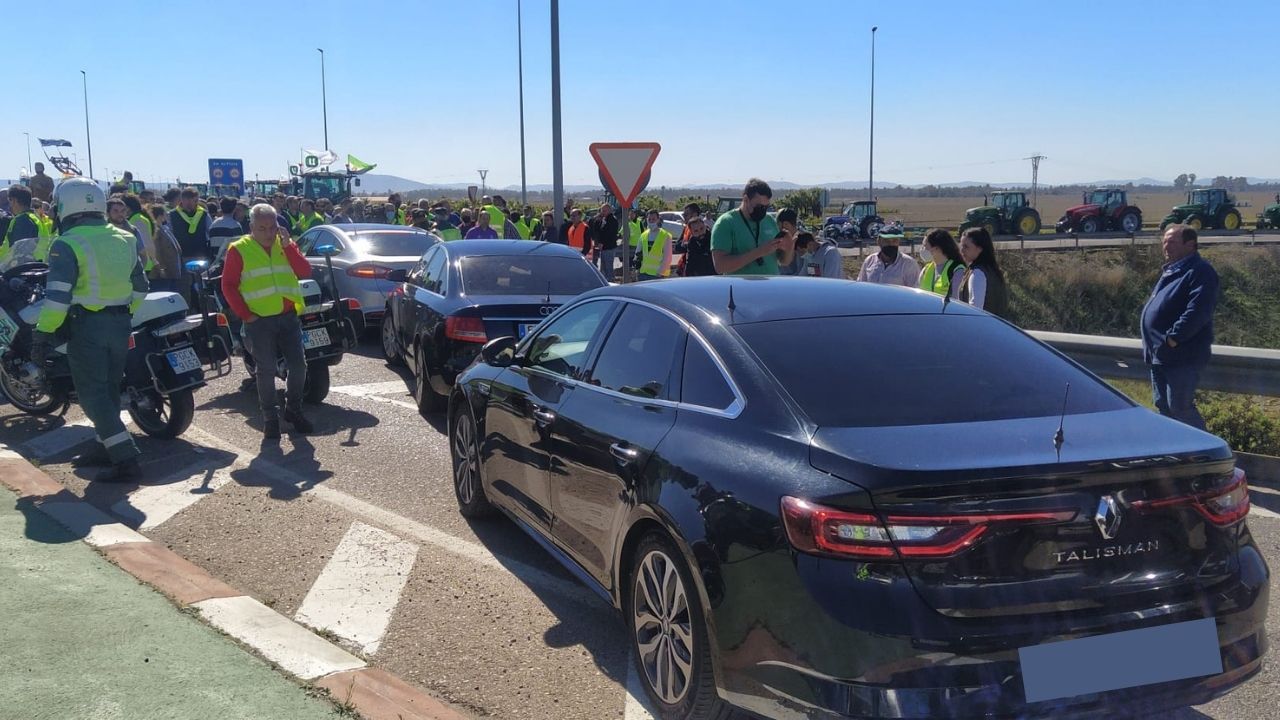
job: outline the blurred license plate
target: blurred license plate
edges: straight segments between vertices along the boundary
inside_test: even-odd
[[[1019,654],[1026,702],[1031,702],[1070,697],[1196,677],[1219,674],[1223,671],[1215,620],[1209,618],[1021,648]]]
[[[303,341],[305,349],[311,349],[328,346],[331,342],[328,332],[326,328],[318,328],[303,331]]]
[[[522,323],[518,324],[518,334],[519,338],[523,338],[530,332],[540,324],[535,322],[536,323]]]
[[[167,360],[171,367],[176,373],[181,374],[200,369],[201,364],[194,349],[189,347],[166,353]]]

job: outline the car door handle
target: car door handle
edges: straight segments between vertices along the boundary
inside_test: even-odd
[[[629,464],[636,461],[640,456],[640,451],[634,448],[628,447],[620,443],[614,443],[610,445],[610,454],[616,459],[623,464]]]
[[[555,421],[556,417],[555,413],[549,410],[542,408],[534,408],[532,412],[534,418],[537,425],[544,427],[548,426]]]

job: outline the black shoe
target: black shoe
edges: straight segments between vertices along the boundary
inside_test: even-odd
[[[301,411],[292,411],[286,410],[284,413],[284,419],[290,423],[296,431],[303,433],[309,433],[314,431],[314,425],[302,415]]]
[[[264,439],[271,440],[278,440],[281,436],[280,421],[277,419],[273,419],[264,421],[263,431]]]
[[[74,457],[70,463],[73,468],[97,467],[106,467],[112,464],[110,457],[101,445],[95,445],[95,447]]]
[[[114,464],[94,478],[94,482],[113,483],[128,483],[136,481],[141,475],[141,468],[136,457]]]

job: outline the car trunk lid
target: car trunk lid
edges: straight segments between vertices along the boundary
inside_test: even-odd
[[[941,426],[818,429],[812,441],[812,465],[866,488],[918,593],[937,612],[958,617],[978,617],[1144,607],[1176,599],[1228,577],[1234,566],[1238,522],[1216,524],[1190,499],[1222,491],[1233,483],[1233,457],[1218,438],[1150,416],[1149,411],[1135,409],[1069,417],[1060,456],[1052,441],[1059,418],[1036,418]]]
[[[484,303],[464,308],[454,313],[457,317],[482,318],[487,339],[509,336],[521,339],[534,329],[541,321],[556,311],[563,304],[573,299],[574,296],[563,295],[537,296],[515,295],[517,296],[478,296]]]

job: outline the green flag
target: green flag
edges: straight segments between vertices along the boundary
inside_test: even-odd
[[[366,163],[360,160],[353,155],[348,154],[347,163],[348,171],[355,174],[361,174],[370,171],[376,167],[376,163],[372,164]]]

